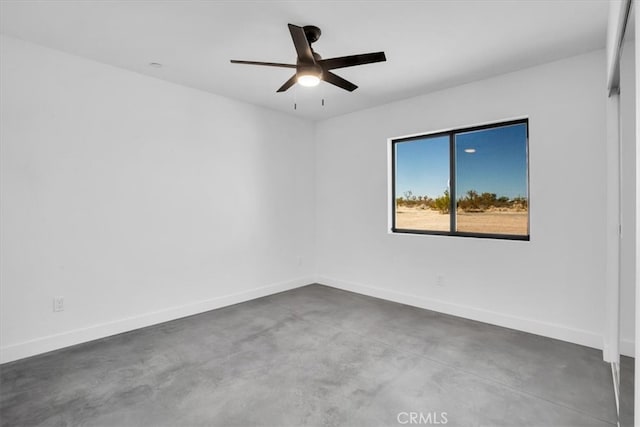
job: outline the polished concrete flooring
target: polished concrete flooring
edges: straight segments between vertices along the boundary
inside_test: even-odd
[[[138,426],[384,426],[444,424],[454,426],[612,426],[617,421],[609,366],[602,361],[601,352],[593,349],[346,292],[321,285],[309,286],[8,364],[1,366],[0,417],[2,426],[61,425]],[[632,363],[625,361],[624,386],[632,390]]]

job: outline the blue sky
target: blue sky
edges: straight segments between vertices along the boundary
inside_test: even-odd
[[[404,197],[404,192],[410,190],[415,195],[426,195],[432,198],[440,196],[448,186],[449,176],[449,136],[441,136],[409,141],[395,144],[396,150],[396,197]]]
[[[456,155],[456,171],[457,197],[463,196],[469,190],[474,190],[480,193],[487,192],[511,198],[519,196],[527,197],[527,185],[526,124],[519,124],[458,134],[455,141]],[[449,136],[429,137],[395,144],[396,150],[396,196],[404,196],[404,192],[410,190],[415,195],[426,195],[433,198],[443,194],[448,185],[449,175]],[[472,154],[464,150],[476,150]]]

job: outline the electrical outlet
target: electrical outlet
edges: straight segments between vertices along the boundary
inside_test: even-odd
[[[436,278],[436,286],[440,287],[444,287],[445,285],[444,278],[445,277],[441,275],[437,275]]]
[[[301,256],[299,256],[296,258],[297,264],[298,267],[302,266],[303,262],[303,257]]]
[[[53,311],[55,312],[59,312],[64,311],[64,297],[62,296],[55,296],[53,300]]]

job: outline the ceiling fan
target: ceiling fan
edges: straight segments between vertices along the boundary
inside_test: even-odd
[[[287,24],[297,53],[296,65],[290,64],[237,60],[231,60],[231,63],[257,65],[288,68],[296,68],[296,73],[279,88],[276,92],[284,92],[296,83],[306,86],[315,86],[322,80],[351,92],[355,90],[358,86],[331,72],[330,70],[378,62],[387,61],[384,52],[371,53],[324,59],[312,49],[311,44],[317,41],[321,34],[321,30],[315,26],[306,26],[302,27],[291,24]]]

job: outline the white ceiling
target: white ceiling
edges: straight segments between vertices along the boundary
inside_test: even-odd
[[[4,34],[176,83],[316,120],[382,104],[455,85],[515,70],[604,47],[608,9],[608,0],[342,1],[78,1],[2,1],[0,5],[0,31]],[[294,87],[285,93],[275,92],[293,73],[290,69],[230,64],[229,59],[239,59],[295,63],[295,51],[286,24],[319,26],[323,34],[313,48],[325,58],[385,50],[387,62],[337,70],[336,73],[358,85],[358,90],[350,93],[324,83],[315,88]],[[149,62],[163,63],[163,68],[151,68]]]

